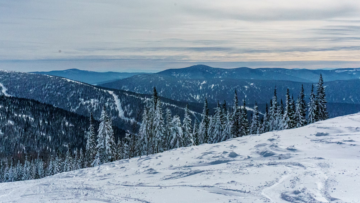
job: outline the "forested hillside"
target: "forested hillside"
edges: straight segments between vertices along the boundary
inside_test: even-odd
[[[64,155],[68,148],[72,150],[81,148],[85,149],[86,141],[86,132],[89,125],[89,117],[82,116],[74,113],[32,100],[10,97],[0,96],[0,159],[6,157],[11,157],[22,160],[25,158],[25,155],[36,157],[39,155],[46,156],[59,153]],[[125,131],[116,127],[113,127],[116,140],[120,137],[125,137]],[[94,121],[94,125],[98,126],[98,122]]]
[[[88,116],[92,111],[96,120],[99,120],[102,106],[106,105],[113,121],[114,126],[127,130],[133,130],[134,124],[139,124],[141,121],[141,117],[144,107],[144,102],[152,96],[138,94],[130,92],[95,87],[91,85],[86,84],[59,77],[35,74],[16,72],[0,71],[0,87],[3,94],[21,98],[33,99],[45,103],[82,115]],[[184,109],[187,103],[175,101],[163,98],[163,105],[169,108],[176,114],[183,115]],[[201,110],[201,105],[197,104],[189,104],[190,113],[194,116],[199,117]]]

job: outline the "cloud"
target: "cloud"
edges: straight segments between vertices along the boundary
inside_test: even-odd
[[[80,59],[113,59],[138,60],[140,65],[147,65],[140,60],[172,60],[178,64],[193,62],[217,62],[231,63],[235,61],[282,61],[286,60],[301,61],[313,60],[320,61],[332,60],[339,61],[354,61],[359,60],[360,31],[358,14],[360,9],[360,2],[349,0],[304,0],[300,1],[278,0],[243,0],[239,1],[229,0],[216,1],[194,0],[173,1],[165,0],[133,0],[129,1],[107,0],[54,0],[50,2],[45,0],[20,0],[16,1],[0,0],[0,60],[9,60]]]

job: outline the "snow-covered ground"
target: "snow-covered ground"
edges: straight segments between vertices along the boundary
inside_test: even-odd
[[[323,202],[360,202],[360,114],[335,118],[301,128],[268,133],[257,136],[250,136],[239,138],[216,144],[177,149],[162,153],[140,158],[136,158],[109,163],[97,168],[90,168],[56,175],[38,180],[0,184],[0,202],[138,202],[147,203],[194,202],[198,203],[203,202]]]

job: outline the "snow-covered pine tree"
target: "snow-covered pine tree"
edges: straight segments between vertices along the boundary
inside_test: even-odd
[[[196,119],[194,122],[193,133],[193,137],[195,147],[196,146],[200,144],[199,138],[198,127]]]
[[[77,164],[79,169],[81,169],[85,167],[84,164],[84,155],[83,150],[84,149],[80,148],[79,153],[78,163]]]
[[[23,168],[20,162],[20,160],[18,160],[16,168],[18,168],[16,170],[17,174],[16,178],[17,177],[16,181],[18,181],[22,180]]]
[[[37,167],[38,173],[37,171],[38,175],[38,178],[44,178],[45,176],[44,163],[41,157],[40,159],[38,159],[37,163]]]
[[[269,131],[269,112],[268,105],[266,102],[265,113],[263,117],[263,120],[261,128],[261,133],[264,133]]]
[[[253,114],[250,130],[250,134],[259,134],[260,130],[259,127],[260,129],[259,120],[259,114],[257,102],[255,102]]]
[[[314,87],[312,84],[312,87],[309,100],[310,100],[308,106],[308,122],[306,123],[310,123],[310,124],[315,122],[318,121],[317,103],[316,98],[314,92]]]
[[[297,104],[296,115],[296,127],[300,127],[305,126],[307,122],[306,119],[306,107],[305,96],[304,89],[303,85],[302,85],[300,93]]]
[[[233,138],[233,135],[231,131],[232,131],[232,122],[231,118],[232,116],[232,112],[228,111],[226,117],[225,126],[223,130],[222,137],[220,141],[223,141]]]
[[[105,138],[107,133],[106,126],[107,118],[106,109],[104,105],[103,107],[100,118],[100,123],[98,131],[97,140],[96,153],[97,151],[94,161],[92,162],[92,166],[98,166],[106,162],[105,140]]]
[[[24,163],[23,167],[22,180],[30,180],[31,176],[30,178],[30,168],[31,166],[29,160],[28,162],[28,157],[26,154]]]
[[[57,174],[63,172],[63,166],[61,158],[60,159],[59,155],[57,155],[54,160],[54,174]]]
[[[180,119],[178,115],[175,115],[171,123],[171,136],[170,147],[173,148],[177,148],[182,147],[183,139],[183,133],[181,125],[181,123]]]
[[[318,84],[316,99],[317,99],[318,118],[319,121],[328,119],[328,115],[326,103],[327,103],[326,100],[325,87],[324,89],[322,74],[320,74],[320,76]]]
[[[248,113],[247,114],[246,103],[244,99],[243,102],[243,106],[241,110],[241,136],[248,135],[250,131],[249,128]]]
[[[149,134],[148,131],[149,127],[148,127],[150,123],[148,123],[149,119],[148,118],[148,110],[145,106],[144,111],[142,117],[142,122],[140,126],[139,133],[140,138],[139,139],[139,148],[140,156],[143,155],[148,155],[149,150],[148,147]],[[124,155],[121,156],[124,158]],[[124,145],[123,146],[124,148]]]
[[[117,142],[116,153],[116,160],[120,160],[124,158],[123,155],[123,143],[122,139],[119,138]],[[138,140],[138,148],[140,144],[140,143]],[[140,152],[140,149],[139,150]],[[141,154],[140,155],[141,157]]]
[[[191,120],[189,112],[188,105],[186,105],[184,113],[183,126],[183,144],[181,144],[185,147],[189,146],[193,146],[194,143],[192,131]]]
[[[286,95],[285,108],[283,117],[282,122],[283,126],[280,128],[285,129],[290,129],[294,127],[294,123],[293,119],[294,117],[293,112],[291,106],[291,101],[289,89],[287,89]]]
[[[54,175],[54,159],[52,155],[46,169],[46,176],[50,176]]]
[[[155,128],[154,137],[154,145],[155,149],[154,149],[156,153],[164,151],[163,144],[164,137],[166,132],[165,125],[161,103],[162,102],[158,99],[157,103],[156,104],[157,106],[155,111],[154,122],[154,130]]]
[[[223,124],[221,114],[222,114],[221,109],[219,102],[218,102],[217,106],[215,109],[215,113],[213,117],[212,118],[212,122],[210,129],[211,129],[211,133],[209,133],[209,143],[215,143],[220,142],[221,138],[222,140]]]
[[[105,160],[106,162],[110,161],[114,161],[115,151],[115,140],[114,133],[112,125],[112,120],[110,116],[106,116],[106,124],[105,122],[106,127],[105,144],[105,152],[106,156]]]
[[[86,167],[90,167],[95,158],[97,151],[96,149],[97,145],[97,140],[94,125],[94,118],[92,112],[90,115],[90,124],[89,129],[87,133],[87,137],[86,152],[86,156],[85,163]]]
[[[241,129],[241,125],[240,120],[241,114],[240,110],[238,106],[238,99],[237,92],[235,89],[234,100],[233,111],[231,117],[231,124],[232,122],[231,129],[231,133],[233,137],[240,137]]]
[[[163,143],[162,141],[163,150],[165,151],[169,149],[170,149],[171,133],[171,129],[172,115],[171,110],[167,108],[166,110],[166,114],[165,118],[166,120],[165,129],[165,133],[163,137]]]
[[[209,116],[209,112],[207,99],[205,99],[204,104],[204,106],[202,116],[202,122],[200,123],[199,132],[200,144],[204,143],[208,143],[209,139],[208,130],[209,132],[209,123],[210,121]]]
[[[66,172],[71,171],[71,163],[70,156],[71,158],[69,146],[68,149],[66,153],[65,158],[63,165],[63,172]]]
[[[277,97],[276,86],[274,90],[274,95],[272,100],[271,101],[270,109],[269,114],[269,119],[270,117],[269,124],[269,131],[277,130],[278,128],[278,119],[277,114],[278,116],[278,110]]]

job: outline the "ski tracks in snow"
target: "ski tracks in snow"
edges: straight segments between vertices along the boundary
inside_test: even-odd
[[[12,96],[11,95],[7,93],[7,88],[1,83],[0,82],[0,86],[2,89],[1,90],[4,95],[8,97]]]

